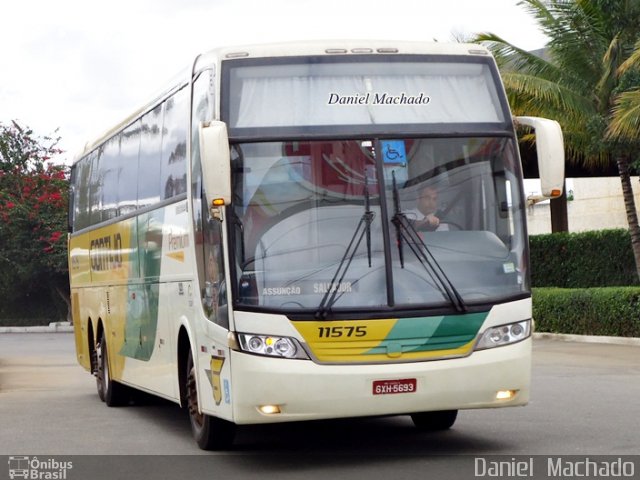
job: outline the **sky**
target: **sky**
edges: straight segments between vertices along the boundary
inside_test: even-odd
[[[101,134],[150,99],[198,54],[219,46],[252,44],[274,41],[348,38],[433,41],[447,42],[479,32],[491,32],[522,48],[532,50],[544,47],[545,38],[518,0],[313,0],[112,0],[97,2],[85,0],[21,0],[3,3],[0,18],[0,122],[7,124],[12,120],[31,127],[38,136],[54,135],[62,137],[59,145],[65,152],[55,161],[70,164],[86,143]]]

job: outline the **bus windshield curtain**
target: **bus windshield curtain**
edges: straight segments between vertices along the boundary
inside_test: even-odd
[[[345,125],[441,123],[488,123],[503,122],[503,117],[488,69],[480,65],[463,65],[476,68],[472,73],[415,75],[411,74],[390,75],[298,76],[270,76],[265,72],[265,77],[238,78],[233,87],[240,105],[233,105],[231,111],[231,128],[237,128],[322,125]]]

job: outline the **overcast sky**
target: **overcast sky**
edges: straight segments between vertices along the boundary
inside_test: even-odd
[[[112,0],[96,2],[85,0],[19,0],[3,2],[0,20],[0,121],[6,123],[13,119],[31,127],[41,136],[52,134],[57,127],[62,140],[60,146],[67,152],[58,160],[70,162],[87,141],[104,131],[146,101],[187,65],[196,54],[218,46],[250,44],[258,42],[332,38],[364,38],[453,41],[455,37],[481,32],[492,32],[527,50],[544,47],[545,38],[517,0],[385,0]]]

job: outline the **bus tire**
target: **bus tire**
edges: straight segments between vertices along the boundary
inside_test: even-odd
[[[110,375],[106,340],[103,334],[96,349],[97,365],[96,381],[99,398],[106,403],[108,407],[121,406],[127,404],[129,400],[129,393],[127,387],[113,380]]]
[[[196,372],[191,351],[189,350],[186,375],[186,385],[187,405],[190,422],[193,435],[199,447],[204,450],[223,450],[231,447],[235,436],[236,426],[234,423],[209,415],[199,412]]]
[[[411,414],[411,418],[416,428],[422,431],[441,431],[446,430],[452,427],[456,420],[458,412],[458,410],[447,410],[443,411],[422,412]]]

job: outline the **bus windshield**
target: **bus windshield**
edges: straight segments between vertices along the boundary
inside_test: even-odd
[[[464,309],[468,305],[493,303],[526,293],[529,287],[523,260],[526,247],[520,174],[513,140],[508,137],[470,137],[458,138],[418,138],[282,141],[239,143],[231,146],[234,194],[231,224],[236,281],[235,306],[287,312],[301,312],[380,309],[450,308]]]

